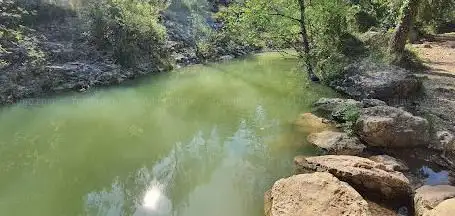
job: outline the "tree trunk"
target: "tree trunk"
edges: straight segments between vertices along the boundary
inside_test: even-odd
[[[305,22],[305,9],[306,11],[305,4],[305,0],[298,0],[298,1],[300,8],[300,20],[299,20],[301,32],[300,33],[302,38],[304,56],[303,57],[310,77],[315,77],[314,73],[311,58],[310,50],[310,46],[307,32]]]
[[[406,0],[401,10],[401,18],[393,34],[389,44],[389,53],[394,54],[401,55],[404,51],[407,39],[412,26],[413,20],[417,11],[419,0]]]

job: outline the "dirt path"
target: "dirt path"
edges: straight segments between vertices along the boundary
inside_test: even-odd
[[[425,65],[430,68],[430,73],[443,75],[451,76],[455,77],[455,33],[451,33],[453,34],[448,34],[436,36],[434,41],[428,42],[418,45],[414,45],[421,59],[424,60]]]
[[[428,70],[423,73],[415,74],[418,76],[423,78],[424,92],[424,96],[417,101],[417,110],[431,119],[437,132],[442,130],[455,132],[455,33],[448,34],[435,36],[434,40],[425,42],[422,44],[417,44],[413,45],[419,56],[428,68]]]

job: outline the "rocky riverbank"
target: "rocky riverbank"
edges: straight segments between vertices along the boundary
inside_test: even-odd
[[[330,98],[322,98],[314,104],[314,114],[304,114],[294,123],[300,128],[306,128],[308,144],[320,150],[322,156],[297,156],[294,160],[296,175],[277,181],[265,195],[265,215],[271,216],[318,215],[371,215],[428,216],[432,215],[445,216],[452,215],[455,210],[455,196],[452,178],[455,168],[452,164],[455,144],[449,123],[446,127],[418,115],[416,102],[423,92],[422,80],[406,70],[391,66],[380,66],[365,63],[350,66],[345,76],[332,83],[332,87],[354,99]],[[448,175],[437,181],[429,182],[423,170],[432,168],[442,171]]]
[[[166,56],[164,63],[156,59],[144,57],[145,60],[133,67],[124,67],[117,61],[112,52],[100,49],[87,34],[87,21],[74,11],[54,5],[48,5],[38,8],[36,18],[45,13],[46,19],[39,19],[30,26],[22,26],[22,30],[28,38],[23,43],[29,47],[23,47],[4,37],[0,38],[1,45],[9,51],[0,51],[0,105],[15,103],[24,98],[38,97],[68,91],[85,91],[91,87],[113,85],[148,74],[154,74],[193,64],[203,63],[209,61],[220,61],[243,56],[255,51],[254,48],[234,43],[226,44],[221,42],[216,44],[213,52],[208,56],[198,55],[193,26],[188,21],[192,14],[179,8],[171,6],[161,14],[161,21],[166,30],[165,53],[153,54]],[[207,28],[211,28],[207,22]]]

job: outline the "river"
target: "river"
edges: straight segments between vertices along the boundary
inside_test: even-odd
[[[0,112],[0,215],[17,216],[118,216],[122,215],[143,216],[258,216],[263,215],[263,194],[275,180],[292,173],[292,157],[299,154],[311,154],[312,149],[304,145],[304,136],[295,132],[291,123],[300,113],[310,111],[310,104],[318,98],[333,96],[333,92],[328,88],[308,82],[304,73],[298,71],[296,59],[275,53],[267,53],[241,60],[207,65],[195,65],[120,86],[46,98],[27,100],[12,106],[2,108]]]

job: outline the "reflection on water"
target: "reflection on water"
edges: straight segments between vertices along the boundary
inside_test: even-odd
[[[279,132],[278,128],[279,122],[275,120],[268,120],[263,106],[258,106],[251,121],[241,120],[237,131],[232,135],[224,138],[219,135],[215,126],[207,138],[202,131],[197,132],[189,142],[185,143],[180,142],[175,144],[170,153],[149,168],[145,166],[132,175],[135,185],[131,188],[117,178],[109,190],[97,191],[89,193],[86,198],[86,211],[88,215],[105,215],[112,216],[123,215],[146,216],[181,215],[232,215],[236,210],[240,214],[247,212],[257,213],[258,209],[251,207],[262,201],[262,194],[273,178],[268,171],[274,165],[283,167],[283,162],[271,157],[266,142],[273,139]],[[126,206],[130,200],[134,200],[132,206]],[[218,204],[223,202],[223,206],[209,206]],[[232,200],[232,196],[239,198]],[[133,189],[139,187],[139,190]]]
[[[150,185],[145,192],[142,204],[138,208],[134,214],[134,216],[164,216],[171,215],[172,211],[172,205],[171,201],[164,193],[165,185],[160,183],[156,180],[153,180]]]
[[[450,184],[449,178],[449,174],[448,172],[444,170],[437,172],[430,168],[426,166],[423,166],[420,170],[421,173],[425,176],[424,181],[425,184],[428,185],[441,185]]]
[[[163,199],[164,198],[163,191],[163,185],[155,180],[152,183],[152,184],[146,191],[142,206],[143,205],[146,208],[152,210],[157,210],[159,206],[159,201]]]
[[[25,107],[20,104],[0,109],[0,215],[67,216],[170,215],[181,216],[262,216],[263,193],[276,178],[288,175],[292,169],[292,157],[298,152],[311,154],[310,150],[301,148],[304,138],[293,133],[290,124],[299,113],[310,111],[310,104],[320,97],[329,97],[334,94],[332,90],[321,85],[312,84],[298,68],[296,59],[284,58],[276,52],[222,64],[198,65],[148,78],[120,87],[95,90],[91,93],[62,95],[36,105],[36,101],[27,101]]]
[[[123,206],[124,194],[123,189],[117,179],[113,184],[110,191],[103,191],[95,193],[90,193],[87,197],[87,213],[90,215],[95,215],[99,216],[106,215],[122,215],[123,210]]]

